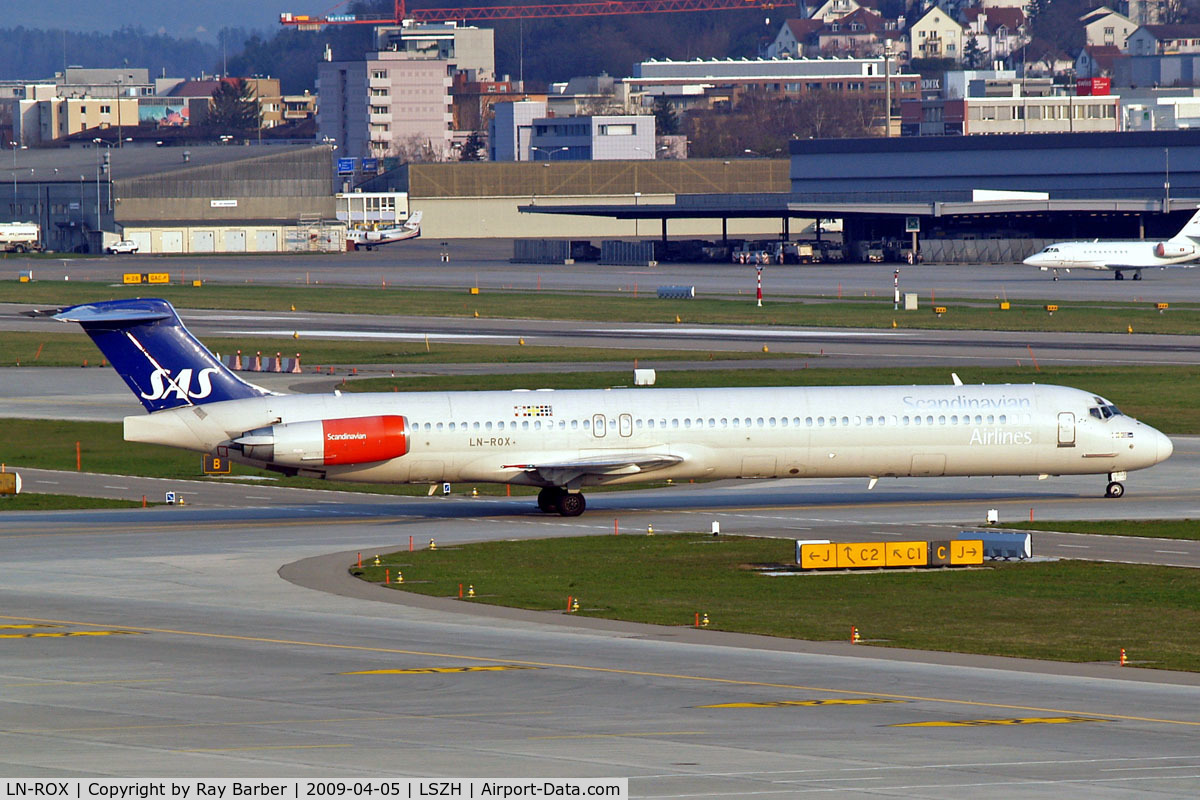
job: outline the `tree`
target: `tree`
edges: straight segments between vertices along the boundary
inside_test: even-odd
[[[427,163],[446,161],[444,152],[434,148],[430,140],[419,135],[414,134],[404,139],[394,142],[388,152],[389,156],[399,159],[399,163]]]
[[[964,48],[963,59],[964,66],[968,69],[977,69],[983,63],[984,53],[978,42],[976,35],[972,34],[969,38]]]
[[[243,78],[223,79],[213,92],[206,124],[215,133],[242,135],[259,128],[261,124],[260,110],[252,88]]]
[[[656,120],[656,135],[674,135],[679,133],[680,126],[679,119],[670,102],[665,96],[660,96],[655,101],[653,108],[653,114]]]
[[[481,160],[483,155],[482,148],[482,138],[479,131],[472,131],[460,150],[459,155],[459,160],[465,162],[476,161]]]

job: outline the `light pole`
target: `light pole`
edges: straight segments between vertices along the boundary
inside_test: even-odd
[[[17,154],[18,142],[9,140],[9,144],[12,149],[13,157],[13,167],[12,171],[13,177],[13,204],[16,205],[17,191]]]
[[[551,148],[535,146],[531,146],[529,150],[533,151],[544,152],[548,153],[546,160],[551,162],[556,154],[568,152],[569,147],[563,146],[555,148]]]

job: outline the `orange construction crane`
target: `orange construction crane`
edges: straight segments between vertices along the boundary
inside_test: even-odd
[[[773,0],[612,0],[608,1],[507,6],[475,6],[407,9],[404,0],[394,0],[394,14],[390,17],[384,14],[342,14],[304,15],[284,13],[279,16],[281,24],[295,27],[301,30],[315,30],[326,25],[365,24],[373,25],[400,24],[407,20],[424,23],[454,21],[476,21],[657,13],[721,10],[771,9],[781,4]],[[334,9],[346,4],[350,0],[343,0]]]

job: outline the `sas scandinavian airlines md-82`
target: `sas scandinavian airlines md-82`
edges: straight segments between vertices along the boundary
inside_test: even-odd
[[[1053,243],[1024,260],[1024,265],[1040,267],[1043,271],[1054,270],[1054,280],[1058,280],[1058,270],[1084,269],[1113,270],[1115,280],[1123,280],[1125,272],[1133,271],[1133,280],[1141,280],[1143,269],[1179,266],[1194,266],[1193,262],[1200,258],[1200,210],[1198,210],[1177,235],[1165,241],[1157,242],[1140,240],[1120,241],[1082,241]]]
[[[90,303],[57,310],[55,319],[81,324],[150,413],[124,418],[124,439],[186,448],[285,473],[351,481],[388,483],[491,482],[539,486],[538,507],[570,517],[584,512],[583,487],[670,478],[865,477],[873,487],[878,477],[1107,474],[1109,497],[1121,497],[1126,472],[1157,464],[1172,455],[1172,442],[1159,431],[1121,413],[1111,402],[1083,390],[1045,385],[896,386],[767,388],[562,390],[281,395],[250,384],[229,370],[184,328],[171,304],[158,298]]]

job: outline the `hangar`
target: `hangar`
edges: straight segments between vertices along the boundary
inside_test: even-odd
[[[555,207],[524,205],[520,211],[533,214],[607,214],[619,219],[656,219],[663,239],[674,231],[673,222],[707,216],[724,220],[746,217],[777,217],[784,233],[791,218],[843,218],[846,239],[851,242],[906,237],[911,218],[915,218],[924,251],[955,252],[954,248],[932,246],[939,241],[986,241],[996,246],[974,248],[975,260],[1015,260],[1039,248],[1045,239],[1169,236],[1200,204],[1200,131],[1180,131],[806,140],[793,140],[789,149],[789,191],[774,193],[704,193],[676,195],[673,204],[648,207],[627,203],[602,207],[596,204]]]

